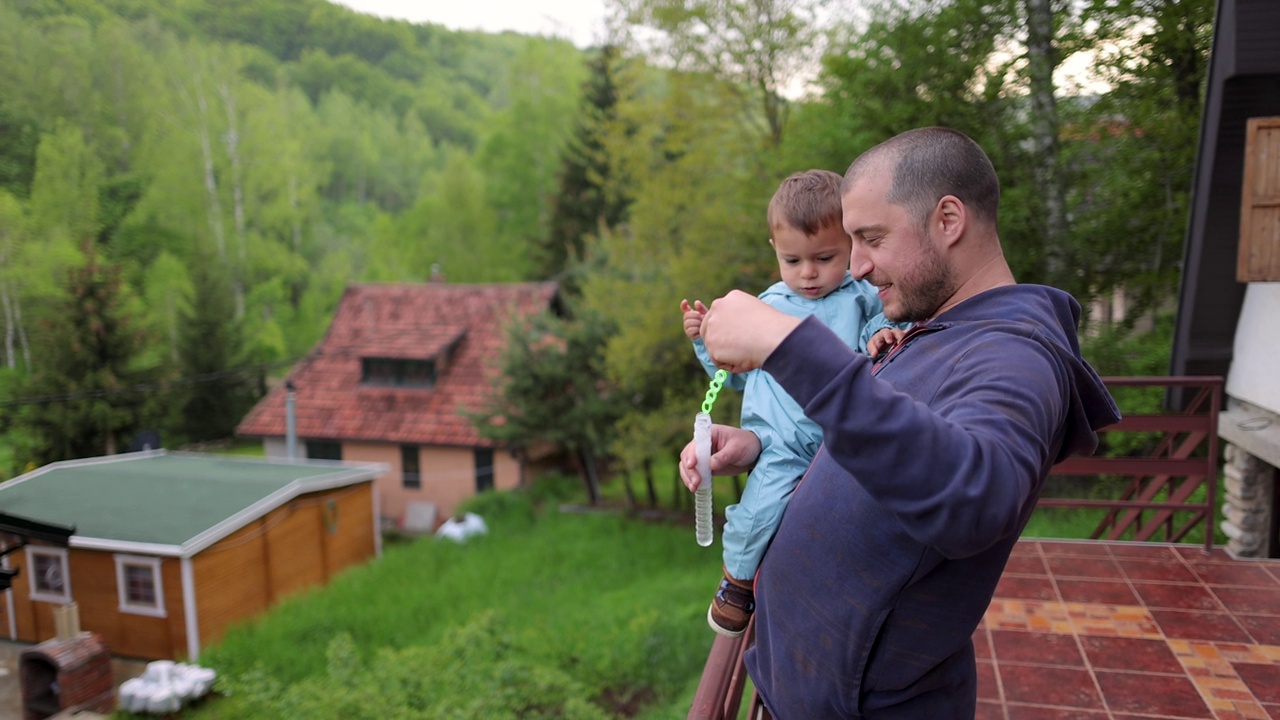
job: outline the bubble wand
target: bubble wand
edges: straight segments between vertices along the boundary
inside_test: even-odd
[[[713,505],[712,478],[709,463],[711,452],[711,409],[728,375],[725,370],[719,368],[712,379],[699,413],[695,415],[694,434],[697,468],[701,480],[695,494],[695,534],[698,545],[705,547],[713,543],[713,529],[712,525]]]

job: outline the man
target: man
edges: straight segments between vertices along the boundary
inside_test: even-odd
[[[782,720],[849,718],[973,719],[977,684],[972,637],[1051,466],[1073,452],[1091,452],[1097,445],[1096,429],[1119,420],[1113,400],[1079,352],[1076,331],[1080,307],[1068,294],[1048,287],[1016,284],[1002,252],[997,231],[998,181],[989,159],[971,139],[949,128],[921,128],[894,137],[855,159],[842,183],[843,226],[852,238],[851,272],[877,286],[888,319],[917,323],[890,352],[875,361],[851,352],[817,321],[783,315],[738,290],[712,303],[700,330],[713,361],[734,373],[760,367],[772,374],[823,430],[824,444],[792,498],[756,578],[756,642],[747,655],[747,668],[770,713]],[[738,474],[751,466],[760,450],[756,436],[738,428],[714,426],[711,468],[717,474]],[[682,453],[681,474],[691,490],[699,484],[691,446]]]

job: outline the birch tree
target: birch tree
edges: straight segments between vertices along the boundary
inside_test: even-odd
[[[822,46],[817,24],[819,13],[832,4],[827,0],[611,0],[610,6],[620,34],[618,40],[679,72],[707,73],[726,82],[726,87],[742,100],[742,116],[771,146],[781,144],[790,114],[790,103],[784,94],[794,91],[809,69],[817,65]]]
[[[1052,0],[1023,0],[1027,29],[1026,37],[1027,73],[1029,90],[1033,153],[1036,163],[1035,174],[1044,211],[1043,232],[1048,264],[1046,271],[1049,278],[1059,279],[1062,271],[1063,244],[1068,236],[1065,202],[1065,190],[1059,170],[1059,142],[1060,130],[1054,81],[1054,72],[1061,61],[1055,42],[1055,24]]]
[[[0,305],[3,311],[4,335],[4,364],[11,369],[17,368],[20,356],[23,368],[31,368],[30,344],[23,319],[22,308],[21,281],[23,270],[19,263],[19,253],[26,242],[26,224],[25,211],[21,202],[7,191],[0,189]]]

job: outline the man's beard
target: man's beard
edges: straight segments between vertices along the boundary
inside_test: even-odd
[[[895,322],[920,322],[932,318],[940,307],[955,293],[954,272],[928,239],[922,239],[919,260],[903,276],[892,283],[897,293],[899,307],[891,314],[887,307],[885,313],[886,318]]]

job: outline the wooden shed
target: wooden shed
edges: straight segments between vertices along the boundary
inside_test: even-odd
[[[101,634],[114,654],[145,659],[198,659],[201,647],[218,640],[232,623],[254,617],[290,593],[326,583],[341,571],[381,553],[374,481],[389,470],[384,464],[322,461],[289,461],[155,451],[55,463],[0,485],[0,512],[77,528],[65,548],[36,540],[3,558],[4,567],[17,571],[0,604],[0,632],[20,642],[41,642],[55,636],[54,609],[75,601],[83,630]]]

